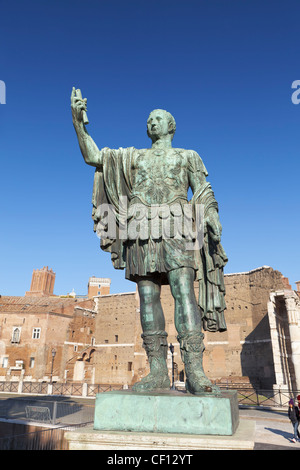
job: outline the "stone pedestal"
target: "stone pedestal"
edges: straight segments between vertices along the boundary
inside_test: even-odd
[[[97,394],[95,408],[94,430],[110,431],[176,434],[232,436],[235,432],[239,423],[239,415],[237,395],[237,391],[225,391],[218,395],[209,394],[193,395],[187,393],[172,390],[158,393],[156,392],[140,393],[129,391],[116,391]]]
[[[140,451],[152,451],[156,456],[160,452],[166,454],[170,451],[184,451],[189,454],[193,451],[206,450],[253,450],[255,442],[255,421],[247,419],[241,419],[238,427],[233,436],[203,435],[164,433],[127,432],[115,431],[95,431],[92,427],[79,430],[65,432],[65,438],[68,443],[69,450],[96,450],[117,451],[117,453],[123,451],[137,451],[131,455],[143,455]]]

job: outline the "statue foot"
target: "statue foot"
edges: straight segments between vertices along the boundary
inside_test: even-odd
[[[154,376],[150,373],[149,375],[145,377],[139,382],[133,385],[132,390],[137,392],[152,391],[163,389],[170,389],[170,380],[168,376],[160,377],[156,377]]]
[[[204,335],[200,332],[194,332],[192,331],[178,335],[178,339],[180,343],[181,356],[185,366],[186,380],[186,390],[192,394],[210,393],[219,394],[221,393],[220,389],[209,380],[204,373],[202,363],[204,347],[203,341]]]
[[[212,383],[205,375],[201,373],[197,376],[195,373],[193,377],[187,377],[186,384],[186,389],[189,393],[194,394],[209,393],[216,394],[220,394],[221,392],[220,388]]]
[[[150,368],[150,373],[139,382],[135,384],[132,388],[133,391],[141,392],[146,391],[153,391],[161,389],[170,389],[170,380],[168,374],[168,370],[166,362],[168,345],[166,338],[168,334],[164,331],[156,331],[151,333],[143,333],[142,337],[143,339],[143,346],[145,349],[149,360]]]

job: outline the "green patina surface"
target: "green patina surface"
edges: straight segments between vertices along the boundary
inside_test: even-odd
[[[210,394],[194,395],[175,391],[165,392],[148,392],[115,391],[98,394],[96,400],[94,426],[94,430],[121,431],[174,433],[204,435],[233,435],[237,428],[239,421],[237,391],[227,391],[217,395]]]
[[[221,243],[222,228],[219,217],[217,203],[211,185],[206,179],[208,173],[202,160],[196,151],[171,146],[177,125],[174,118],[167,110],[156,109],[151,112],[147,120],[147,133],[152,142],[151,147],[138,149],[134,147],[111,149],[105,147],[100,150],[87,131],[86,126],[89,122],[86,115],[87,100],[82,98],[81,90],[72,89],[71,104],[73,122],[82,154],[86,163],[95,167],[93,194],[92,198],[94,229],[101,239],[100,248],[110,254],[115,269],[125,269],[126,278],[137,283],[139,295],[143,345],[149,360],[150,374],[134,385],[134,391],[144,392],[170,388],[167,363],[168,344],[165,320],[160,298],[162,284],[169,284],[175,305],[174,313],[175,325],[186,376],[186,388],[190,393],[207,392],[217,392],[218,388],[205,375],[202,362],[204,347],[202,330],[214,332],[227,330],[224,313],[226,307],[223,269],[227,262],[227,257]],[[194,289],[194,281],[199,282],[199,295],[197,300]],[[115,223],[107,216],[108,208],[113,211]],[[194,194],[189,202],[189,190]]]

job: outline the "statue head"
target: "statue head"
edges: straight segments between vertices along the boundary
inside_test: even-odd
[[[176,130],[176,123],[174,117],[170,113],[165,110],[159,109],[154,109],[150,114],[147,121],[147,134],[153,142],[157,140],[163,136],[170,135],[172,141]]]

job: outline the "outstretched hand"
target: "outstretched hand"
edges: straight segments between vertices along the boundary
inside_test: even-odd
[[[74,86],[72,89],[71,98],[71,107],[73,119],[75,122],[79,123],[83,122],[84,124],[88,124],[88,121],[86,113],[87,109],[87,99],[82,97],[80,89],[76,90]]]

